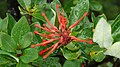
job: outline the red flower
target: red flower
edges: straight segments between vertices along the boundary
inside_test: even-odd
[[[88,13],[87,12],[85,13],[84,14],[81,18],[69,27],[67,29],[66,23],[67,25],[67,21],[65,17],[64,16],[64,10],[61,15],[61,13],[60,13],[58,9],[59,9],[59,5],[56,5],[56,11],[58,20],[60,25],[59,24],[59,29],[50,22],[46,16],[45,13],[42,13],[42,15],[45,19],[49,25],[50,27],[50,29],[47,25],[46,27],[46,24],[43,24],[43,27],[37,24],[35,24],[35,27],[40,28],[50,33],[51,34],[44,34],[46,33],[42,34],[37,31],[34,31],[34,33],[39,35],[45,38],[49,39],[50,40],[46,40],[44,41],[43,39],[42,43],[37,44],[33,45],[30,46],[33,48],[37,46],[45,46],[54,41],[57,40],[58,42],[51,46],[52,47],[47,48],[44,50],[40,51],[39,55],[40,53],[40,55],[44,55],[43,58],[45,59],[54,51],[56,50],[54,49],[58,49],[60,46],[65,45],[66,45],[72,41],[75,40],[79,42],[85,42],[90,44],[94,43],[92,41],[92,39],[86,40],[81,39],[74,37],[76,36],[71,36],[70,34],[70,30],[76,26],[85,16],[87,16]],[[49,53],[46,53],[47,52]]]

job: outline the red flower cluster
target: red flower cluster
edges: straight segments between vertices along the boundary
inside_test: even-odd
[[[42,15],[45,19],[51,28],[50,29],[47,25],[46,27],[46,24],[43,24],[43,27],[37,24],[35,24],[35,27],[40,28],[50,33],[51,34],[42,34],[37,31],[34,31],[34,34],[37,34],[50,40],[43,40],[43,42],[38,44],[32,45],[30,46],[33,48],[37,46],[45,46],[50,43],[56,40],[59,41],[48,48],[45,49],[39,52],[41,53],[38,54],[43,55],[44,55],[43,58],[45,59],[54,51],[56,50],[54,49],[58,49],[60,46],[65,45],[66,45],[72,41],[75,40],[79,42],[85,42],[91,44],[92,44],[92,39],[87,40],[79,39],[74,36],[70,36],[70,30],[74,27],[86,16],[87,16],[88,13],[87,12],[85,13],[84,14],[82,17],[68,28],[66,26],[67,22],[66,18],[65,18],[63,13],[65,12],[62,12],[62,15],[59,11],[59,5],[56,5],[56,11],[58,20],[60,25],[59,24],[59,28],[58,28],[52,24],[51,23],[46,16],[45,13],[42,13]],[[49,52],[46,54],[44,53]]]

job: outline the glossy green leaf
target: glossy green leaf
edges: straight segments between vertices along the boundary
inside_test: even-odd
[[[33,61],[38,58],[38,54],[36,49],[34,48],[27,48],[29,49],[25,49],[23,52],[23,56],[20,57],[21,61],[25,63],[28,63]]]
[[[0,49],[0,54],[8,55],[9,56],[13,58],[18,62],[19,62],[19,59],[11,54],[5,51],[1,50]]]
[[[59,58],[55,57],[49,57],[45,59],[41,58],[38,58],[35,62],[34,60],[32,64],[35,65],[36,65],[40,67],[61,67],[61,66],[59,62]]]
[[[120,41],[120,13],[116,18],[111,25],[112,30],[112,34],[114,41],[115,42]]]
[[[109,46],[108,50],[103,54],[113,56],[119,58],[120,58],[120,47],[119,49],[120,45],[120,40],[119,42],[115,42],[110,48]]]
[[[77,36],[77,38],[84,39],[88,39],[92,38],[93,32],[92,33],[92,28],[88,28],[84,29],[80,30],[80,31]]]
[[[31,0],[17,0],[22,7],[26,8],[26,10],[30,10],[29,9],[31,6]]]
[[[90,9],[94,11],[101,11],[102,10],[102,6],[99,2],[95,1],[91,1],[90,4]]]
[[[45,18],[40,14],[42,13],[36,12],[35,12],[31,15],[35,18],[41,20],[44,22],[47,22],[43,19]]]
[[[18,67],[34,67],[26,63],[24,63],[21,61],[15,66]]]
[[[26,18],[24,17],[22,17],[14,26],[11,32],[11,36],[15,41],[15,42],[19,43],[20,42],[20,38],[21,40],[23,36],[30,31],[30,28]]]
[[[97,16],[97,18],[94,14],[94,13],[91,14],[92,20],[92,21],[94,24],[94,28],[95,28],[98,22],[102,17],[107,20],[106,16],[104,14],[100,15]]]
[[[7,17],[2,20],[1,18],[0,25],[0,32],[4,32],[7,33],[8,31],[7,30],[8,24],[7,20],[8,18]]]
[[[7,21],[8,19],[7,23],[8,21],[8,28],[7,26],[8,34],[11,34],[11,31],[16,22],[14,18],[11,16],[13,15],[7,14],[7,19],[8,17]]]
[[[31,43],[33,39],[33,33],[31,32],[27,32],[29,33],[26,33],[20,41],[20,46],[21,48],[25,48],[29,46],[30,46]]]
[[[54,14],[50,21],[53,25],[55,25],[56,13],[51,7],[51,10],[53,13]]]
[[[90,54],[92,59],[93,59],[97,62],[99,62],[103,61],[105,57],[104,53],[104,49],[99,47],[100,46],[93,46],[91,49],[91,50]]]
[[[93,41],[97,43],[98,43],[101,48],[109,48],[112,44],[113,41],[111,33],[111,27],[104,18],[101,18],[97,24],[97,25],[94,32],[93,37]]]
[[[77,21],[80,17],[82,17],[85,12],[88,12],[89,8],[89,0],[80,0],[75,7],[73,7],[70,13],[69,24],[70,25],[71,25]],[[78,26],[78,25],[77,24],[77,26]]]
[[[9,61],[11,60],[6,59],[6,57],[2,55],[0,55],[0,65],[4,65],[11,62]]]
[[[0,54],[0,67],[12,67],[16,64],[16,60],[13,58],[9,56],[4,54]]]
[[[66,13],[69,13],[71,9],[70,9],[73,5],[73,1],[75,0],[64,0],[63,5],[63,7]]]
[[[30,25],[31,31],[32,32],[34,32],[34,30],[38,30],[36,31],[41,32],[41,29],[39,28],[37,28],[33,25],[37,24],[41,25],[40,24],[39,22],[35,22]],[[42,40],[40,36],[38,35],[33,35],[33,39],[32,43],[40,43]]]
[[[39,22],[35,22],[31,24],[30,27],[31,32],[35,32],[33,31],[36,30],[40,32],[42,30],[40,28],[36,28],[35,25],[35,24],[39,24],[40,26],[40,23]]]
[[[80,60],[66,60],[63,66],[64,67],[81,67],[81,65]]]
[[[14,38],[12,38],[7,34],[1,32],[0,35],[0,44],[2,45],[1,48],[3,50],[10,52],[15,52],[17,50],[17,46],[16,42],[12,39]]]
[[[66,48],[62,48],[64,49],[61,48],[61,49],[62,52],[64,57],[68,60],[73,60],[78,58],[81,54],[81,50],[73,51],[70,50]]]
[[[77,27],[72,29],[75,31],[79,31],[79,32],[84,29],[93,27],[93,23],[91,23],[88,18],[89,17],[85,17],[80,23],[80,24],[76,26]]]
[[[76,46],[75,47],[75,43],[71,42],[65,46],[70,50],[75,51],[73,50],[78,50],[80,48]]]

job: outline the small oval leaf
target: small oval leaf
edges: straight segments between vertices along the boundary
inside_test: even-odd
[[[76,51],[72,51],[65,48],[62,49],[61,47],[61,50],[63,54],[64,57],[68,60],[73,60],[78,58],[81,54],[81,50]]]
[[[30,31],[30,27],[28,23],[26,18],[24,17],[22,17],[14,26],[11,32],[11,36],[15,41],[15,42],[19,43],[21,38],[27,33]]]
[[[2,45],[1,48],[3,50],[10,52],[15,52],[17,48],[17,44],[16,43],[8,34],[4,33],[1,32],[0,35],[0,44]]]
[[[33,35],[32,32],[28,32],[28,33],[24,35],[22,39],[20,41],[20,46],[21,48],[25,48],[29,46],[31,43],[33,39]]]
[[[36,59],[38,58],[38,53],[36,49],[34,48],[27,48],[29,49],[25,49],[23,52],[23,56],[20,57],[21,61],[25,63],[27,63],[31,62]]]

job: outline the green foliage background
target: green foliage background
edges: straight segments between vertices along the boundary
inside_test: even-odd
[[[79,67],[83,65],[83,63],[86,67],[89,65],[94,66],[95,63],[98,67],[111,67],[111,66],[119,64],[118,59],[120,55],[114,52],[120,52],[118,47],[120,43],[120,25],[120,1],[118,0],[59,0],[61,1],[55,0],[50,3],[46,3],[46,1],[40,0],[36,0],[36,2],[33,1],[35,0],[16,0],[18,1],[20,5],[15,7],[17,7],[17,11],[19,9],[21,13],[21,17],[18,21],[14,20],[19,18],[20,17],[16,17],[16,10],[12,11],[8,9],[10,8],[14,8],[14,7],[10,7],[11,3],[8,2],[10,1],[5,0],[1,0],[0,2],[0,6],[4,6],[0,8],[0,17],[1,15],[0,22],[0,66],[5,67],[63,67]],[[54,25],[58,26],[58,24],[56,21],[55,4],[59,4],[60,6],[60,11],[62,11],[62,7],[65,11],[65,17],[67,18],[68,22],[68,26],[72,24],[80,18],[85,12],[89,12],[89,16],[84,18],[74,29],[72,29],[71,35],[75,36],[82,39],[93,38],[94,44],[90,45],[86,43],[79,43],[75,41],[74,41],[63,47],[59,49],[58,49],[54,52],[45,60],[40,56],[37,53],[45,47],[31,48],[30,47],[31,44],[35,44],[41,42],[41,37],[38,36],[33,34],[33,30],[37,30],[42,33],[46,33],[43,30],[35,28],[33,25],[37,23],[42,26],[43,23],[46,23],[45,19],[41,16],[40,12],[45,12],[48,18]],[[110,58],[112,60],[110,61],[104,61],[106,60],[104,59],[111,57]],[[13,15],[11,15],[7,13],[11,13]],[[106,44],[110,44],[106,46]],[[8,15],[7,16],[7,17],[4,16]],[[91,31],[94,30],[94,32]],[[105,55],[111,55],[109,56]],[[24,7],[25,9],[22,8]],[[101,63],[103,64],[98,64]]]

